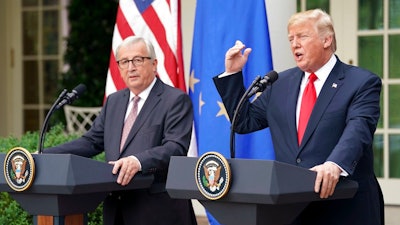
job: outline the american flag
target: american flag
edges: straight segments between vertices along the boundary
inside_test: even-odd
[[[158,61],[158,75],[163,82],[180,89],[186,92],[186,87],[184,77],[182,50],[181,20],[180,15],[180,0],[120,0],[114,30],[112,44],[112,50],[110,55],[109,68],[107,76],[105,95],[107,96],[115,91],[120,90],[126,87],[120,75],[116,61],[115,55],[115,51],[118,46],[126,37],[134,35],[141,36],[151,41],[155,49]]]

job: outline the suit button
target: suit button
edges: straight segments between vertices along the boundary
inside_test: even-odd
[[[297,164],[301,163],[302,160],[299,158],[297,158],[296,161]]]

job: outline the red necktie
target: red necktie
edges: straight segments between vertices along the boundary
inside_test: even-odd
[[[307,86],[305,87],[302,98],[300,112],[298,127],[298,142],[299,146],[300,146],[306,127],[313,108],[316,101],[316,92],[314,84],[314,81],[318,78],[313,72],[309,77]]]
[[[137,116],[138,107],[138,103],[140,99],[140,97],[139,96],[135,96],[133,99],[133,105],[131,110],[128,116],[125,121],[122,134],[120,146],[120,149],[121,151],[125,143],[129,133],[135,121]]]

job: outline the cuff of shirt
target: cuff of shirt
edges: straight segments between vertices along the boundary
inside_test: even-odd
[[[347,177],[349,175],[344,169],[334,162],[330,161],[326,161],[333,164],[337,166],[337,168],[338,166],[341,171],[342,171],[340,175],[341,176]]]
[[[142,167],[140,162],[136,156],[132,155],[128,157],[131,157],[138,162],[139,166],[139,171],[142,171]]]
[[[222,78],[236,73],[239,72],[239,71],[231,73],[229,73],[225,71],[225,72],[219,75],[218,74],[218,78]]]

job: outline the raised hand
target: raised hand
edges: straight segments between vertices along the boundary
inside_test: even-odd
[[[248,56],[252,50],[251,48],[246,48],[245,50],[245,46],[241,41],[237,40],[234,46],[229,49],[226,53],[225,60],[225,72],[230,73],[234,73],[240,71],[244,66],[247,61],[248,57]]]

